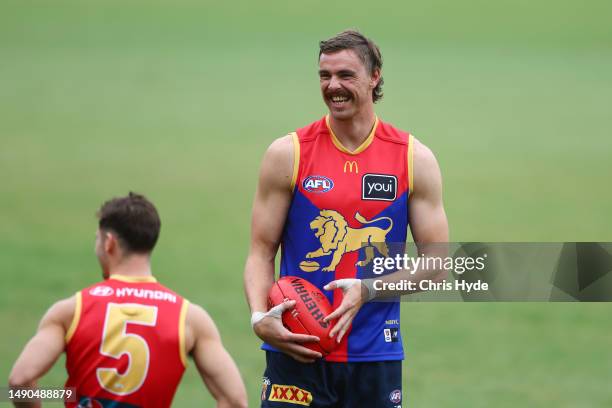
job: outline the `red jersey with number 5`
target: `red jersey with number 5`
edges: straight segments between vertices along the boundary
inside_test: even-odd
[[[75,403],[66,403],[70,407],[169,407],[186,366],[184,335],[185,320],[188,302],[177,294],[160,284],[152,277],[129,277],[113,275],[109,279],[77,292],[74,318],[66,336],[66,365],[68,376],[66,387],[75,387],[77,398]]]

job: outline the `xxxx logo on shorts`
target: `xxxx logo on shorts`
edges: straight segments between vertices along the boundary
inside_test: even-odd
[[[306,406],[310,406],[313,399],[312,395],[309,391],[290,385],[284,385],[272,384],[271,391],[268,400],[271,401],[285,402],[295,404]]]

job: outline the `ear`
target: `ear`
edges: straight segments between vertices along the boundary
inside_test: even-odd
[[[370,80],[370,85],[372,89],[376,88],[376,87],[380,81],[382,74],[381,70],[379,68],[375,68],[373,72],[372,73]]]
[[[105,253],[110,254],[116,252],[118,245],[116,237],[111,233],[107,231],[107,232],[104,233],[104,242],[103,244]]]

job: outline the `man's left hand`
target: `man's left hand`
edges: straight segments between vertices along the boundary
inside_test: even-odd
[[[366,302],[367,296],[367,289],[362,284],[360,279],[340,279],[331,282],[324,286],[325,290],[341,289],[343,292],[343,298],[340,306],[325,318],[324,321],[327,322],[338,319],[335,325],[330,332],[330,337],[338,336],[336,341],[339,343],[351,325],[354,318],[362,306]]]

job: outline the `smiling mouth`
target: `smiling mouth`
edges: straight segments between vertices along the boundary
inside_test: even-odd
[[[330,98],[332,101],[333,102],[339,103],[343,102],[346,102],[350,99],[346,96],[333,96]]]
[[[331,101],[332,105],[339,107],[350,101],[351,97],[344,95],[335,95],[328,98]]]

